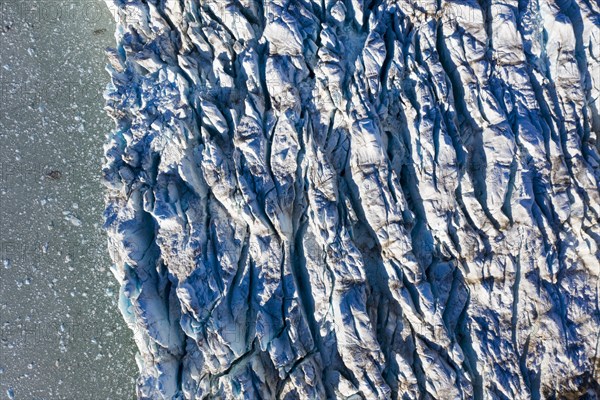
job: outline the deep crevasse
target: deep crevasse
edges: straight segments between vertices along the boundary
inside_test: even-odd
[[[353,399],[418,398],[530,399],[587,395],[598,399],[600,327],[600,208],[598,136],[600,130],[600,4],[594,0],[418,1],[280,1],[106,0],[117,19],[117,48],[108,52],[112,82],[106,91],[107,109],[118,125],[106,143],[103,175],[108,191],[105,218],[115,275],[121,283],[120,307],[139,348],[138,398]]]

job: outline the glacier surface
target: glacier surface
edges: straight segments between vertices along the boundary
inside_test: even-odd
[[[596,0],[289,0],[106,0],[117,19],[116,48],[107,50],[111,82],[105,94],[108,112],[117,123],[106,144],[103,177],[107,190],[105,221],[114,273],[121,285],[119,307],[139,346],[137,391],[139,399],[482,399],[599,398],[600,388],[600,167],[600,3]]]

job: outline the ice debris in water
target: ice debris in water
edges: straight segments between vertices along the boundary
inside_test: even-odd
[[[83,224],[82,223],[81,220],[69,212],[67,211],[66,211],[62,213],[66,216],[64,218],[74,226],[79,227]]]
[[[116,277],[120,283],[119,307],[139,346],[137,394],[140,399],[326,399],[461,399],[598,398],[600,363],[599,252],[600,6],[597,0],[323,1],[172,1],[106,0],[117,20],[116,49],[107,50],[111,82],[105,93],[108,111],[117,124],[105,147],[104,181],[107,191],[105,222]]]

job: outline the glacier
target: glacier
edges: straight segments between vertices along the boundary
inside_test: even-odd
[[[115,276],[120,283],[119,307],[139,349],[137,395],[141,399],[600,399],[600,141],[600,3],[596,0],[320,0],[105,0],[116,20],[116,47],[107,51],[111,81],[105,93],[106,109],[117,125],[106,141],[103,180],[106,186],[105,228]]]

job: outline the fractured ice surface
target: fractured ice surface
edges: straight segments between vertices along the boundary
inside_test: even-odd
[[[120,307],[139,347],[138,398],[233,399],[396,399],[505,399],[598,397],[600,364],[599,248],[600,4],[595,0],[339,1],[107,0],[117,16],[117,48],[108,52],[112,82],[106,93],[107,109],[117,125],[105,148],[104,180],[108,189],[106,223],[115,275],[121,284]]]

